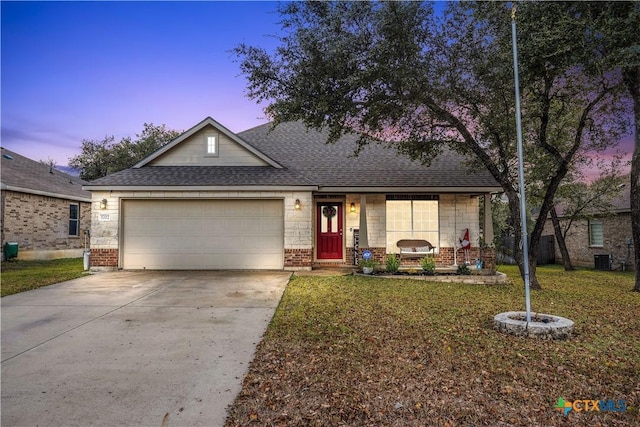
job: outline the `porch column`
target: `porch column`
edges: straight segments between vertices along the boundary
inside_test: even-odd
[[[487,193],[484,197],[484,239],[485,243],[489,246],[493,246],[494,233],[493,228],[492,216],[491,199],[491,194]]]
[[[366,195],[361,194],[360,199],[360,206],[359,229],[359,246],[362,248],[369,248],[368,239],[368,235],[366,213]]]

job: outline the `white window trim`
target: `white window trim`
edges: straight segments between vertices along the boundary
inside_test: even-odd
[[[205,133],[204,136],[204,145],[205,157],[219,157],[219,136],[218,134],[210,133]],[[214,138],[214,152],[210,152],[209,149],[209,140],[210,136]]]
[[[437,233],[437,242],[430,242],[434,247],[434,254],[440,254],[440,232],[441,234],[440,213],[441,205],[438,196],[431,199],[426,199],[409,197],[406,199],[387,199],[385,202],[385,212],[386,210],[386,205],[389,201],[398,200],[404,200],[411,201],[411,230],[406,230],[404,231],[409,232],[412,234],[406,238],[413,238],[413,234],[417,231],[414,228],[414,201],[419,200],[431,200],[437,202],[437,230],[429,230],[425,232],[433,232]],[[389,232],[385,223],[385,234]],[[397,232],[392,230],[391,232]]]

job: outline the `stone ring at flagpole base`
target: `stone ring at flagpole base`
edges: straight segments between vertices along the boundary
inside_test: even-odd
[[[522,311],[498,313],[494,318],[494,326],[498,331],[517,336],[522,336],[534,338],[564,340],[571,338],[574,322],[563,317],[548,314],[536,313],[531,313],[531,322],[526,323],[526,312]]]

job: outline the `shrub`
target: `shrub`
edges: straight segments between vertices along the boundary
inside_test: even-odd
[[[462,264],[458,266],[456,275],[470,275],[471,273],[469,269],[466,264]]]
[[[395,254],[388,254],[386,260],[386,271],[390,273],[395,273],[399,270],[400,262],[398,258],[397,258]]]
[[[379,263],[373,259],[365,260],[366,259],[361,259],[359,262],[359,266],[362,267],[368,267],[375,268]]]
[[[421,261],[421,266],[424,271],[428,273],[433,273],[435,270],[436,266],[435,261],[432,257],[429,256],[425,256]]]

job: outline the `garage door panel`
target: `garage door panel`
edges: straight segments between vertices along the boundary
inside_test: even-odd
[[[279,200],[125,200],[123,204],[123,269],[279,269],[283,268],[283,245],[284,237],[283,202]]]
[[[263,234],[263,221],[259,221],[255,218],[251,218],[249,219],[243,219],[241,226],[244,233],[250,236]]]
[[[227,204],[226,203],[224,211],[224,215],[228,217],[235,217],[242,216],[243,212],[243,209],[239,202],[231,202]],[[249,202],[244,202],[247,203]]]
[[[204,218],[202,222],[203,235],[206,236],[216,237],[220,237],[224,235],[225,226],[224,221],[218,218]]]
[[[258,217],[263,215],[263,210],[264,212],[263,206],[257,203],[248,203],[242,206],[242,215],[246,217]]]
[[[223,220],[224,228],[223,235],[226,236],[231,236],[231,237],[235,236],[242,235],[243,231],[242,227],[243,225],[243,218],[226,218]]]
[[[267,205],[263,206],[263,210],[262,214],[263,216],[278,217],[278,218],[283,217],[283,206],[284,205],[281,204],[277,205]]]

